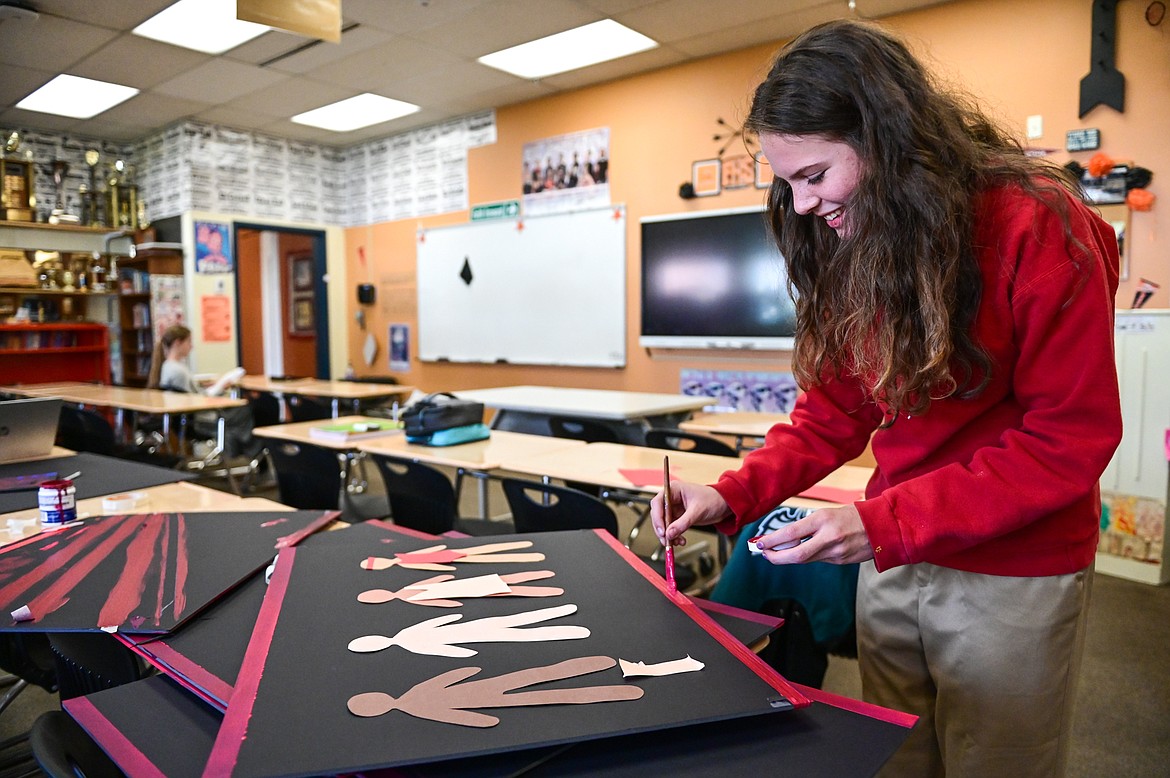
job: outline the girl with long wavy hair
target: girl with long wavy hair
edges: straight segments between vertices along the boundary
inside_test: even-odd
[[[768,195],[768,217],[788,270],[798,316],[793,368],[803,392],[786,424],[772,428],[764,445],[712,486],[680,483],[672,487],[674,521],[664,530],[661,494],[652,502],[652,519],[662,542],[681,544],[689,526],[712,525],[733,533],[871,447],[876,466],[862,502],[819,510],[755,541],[771,564],[860,563],[856,617],[863,692],[868,701],[917,714],[921,719],[885,774],[1055,776],[1063,773],[1100,515],[1099,478],[1121,438],[1120,404],[1113,353],[1113,316],[1119,264],[1116,238],[1059,169],[1032,159],[969,100],[939,88],[904,44],[875,25],[841,21],[817,26],[785,45],[754,97],[746,129],[756,132],[775,177]]]

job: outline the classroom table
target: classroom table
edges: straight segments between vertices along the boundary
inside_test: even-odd
[[[353,413],[358,413],[361,401],[380,400],[391,397],[407,397],[414,391],[414,387],[403,385],[317,379],[313,378],[279,379],[256,375],[245,375],[237,382],[240,388],[252,391],[269,393],[277,397],[281,404],[282,419],[288,419],[286,400],[288,396],[298,396],[330,399],[333,418],[341,417],[341,400],[350,401]]]
[[[549,435],[548,419],[553,416],[582,419],[601,422],[614,431],[620,441],[637,445],[644,443],[644,432],[647,427],[675,427],[694,411],[709,403],[711,399],[684,395],[540,386],[511,386],[485,389],[464,390],[453,393],[461,398],[482,402],[485,406],[497,410],[491,424],[494,429]]]
[[[742,411],[698,414],[679,424],[681,430],[716,436],[732,437],[737,451],[752,450],[759,445],[744,445],[745,438],[762,439],[772,427],[778,424],[790,424],[791,420],[789,414]]]
[[[21,396],[53,396],[75,405],[113,408],[115,412],[115,425],[122,437],[126,439],[125,411],[160,415],[163,420],[163,437],[169,443],[172,416],[208,411],[215,413],[217,420],[216,444],[218,451],[223,451],[225,434],[224,409],[246,405],[246,400],[224,396],[211,397],[206,395],[150,389],[69,382],[49,384],[15,385],[3,387],[2,391]]]
[[[258,497],[245,498],[198,484],[181,481],[146,487],[134,492],[140,496],[133,509],[137,512],[155,511],[160,512],[258,511],[279,510],[286,507],[275,501]],[[0,514],[0,547],[16,541],[39,533],[43,529],[39,523],[39,508],[31,508]],[[82,499],[77,501],[77,519],[83,519],[110,513],[103,508],[103,496]]]

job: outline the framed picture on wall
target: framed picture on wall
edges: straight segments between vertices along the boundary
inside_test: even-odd
[[[314,299],[310,296],[302,295],[291,299],[289,322],[289,335],[300,337],[309,337],[315,334],[314,308]]]
[[[313,287],[313,256],[308,254],[290,256],[290,286],[293,293],[311,291]]]
[[[718,195],[721,190],[721,160],[716,158],[694,162],[692,166],[692,186],[696,197],[711,196]]]
[[[770,187],[774,177],[773,171],[762,153],[758,153],[754,160],[755,187],[758,189],[765,189]]]

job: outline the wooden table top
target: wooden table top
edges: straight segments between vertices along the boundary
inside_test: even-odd
[[[595,484],[603,487],[636,491],[652,496],[661,490],[661,474],[664,455],[669,455],[672,479],[701,483],[715,483],[725,471],[737,469],[742,462],[736,458],[610,443],[591,443],[581,448],[553,451],[537,456],[508,459],[501,463],[501,469],[532,475]],[[824,479],[817,486],[863,492],[872,472],[869,468],[845,465]],[[828,501],[794,497],[786,503],[810,507],[823,507]],[[655,481],[641,485],[624,474],[622,470],[635,471],[635,475],[659,474]]]
[[[540,458],[556,452],[579,450],[587,445],[582,441],[498,430],[493,430],[487,439],[452,446],[438,447],[409,443],[404,435],[369,438],[357,441],[357,448],[367,453],[378,454],[432,464],[449,466],[480,472],[486,472],[500,468],[503,462],[513,459]]]
[[[727,435],[739,437],[764,437],[771,428],[777,424],[791,424],[789,414],[739,411],[737,412],[699,414],[679,424],[679,428],[687,431],[717,435]]]
[[[513,386],[453,392],[460,398],[482,402],[490,408],[522,412],[619,420],[642,418],[696,410],[710,402],[710,398],[682,395],[540,386]]]
[[[197,394],[139,388],[79,383],[59,383],[55,384],[4,386],[3,391],[26,396],[54,396],[75,404],[118,408],[134,411],[152,413],[188,413],[208,410],[212,411],[245,405],[246,400],[224,396],[213,397]]]
[[[409,395],[415,390],[412,386],[351,381],[327,380],[312,378],[281,380],[275,380],[266,376],[246,375],[239,380],[238,385],[246,390],[266,392],[278,395],[284,394],[345,399],[372,399],[381,397]]]
[[[403,437],[402,430],[388,428],[393,423],[386,419],[353,415],[339,417],[335,419],[305,421],[267,426],[254,429],[253,434],[265,438],[316,445],[341,451],[350,451],[357,450],[357,444],[396,436]],[[313,436],[311,432],[312,428],[355,423],[375,424],[387,428],[374,437],[344,440],[322,438]]]
[[[135,512],[149,511],[153,512],[262,511],[287,509],[283,504],[262,498],[245,498],[190,482],[176,482],[135,490],[146,496],[134,508]],[[0,547],[40,532],[39,508],[32,508],[0,515]],[[79,500],[77,504],[78,519],[107,514],[102,505],[103,496]]]

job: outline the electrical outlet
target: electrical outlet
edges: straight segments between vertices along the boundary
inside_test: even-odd
[[[1041,115],[1032,115],[1027,117],[1026,122],[1026,138],[1030,140],[1040,139],[1043,135],[1043,119]]]

